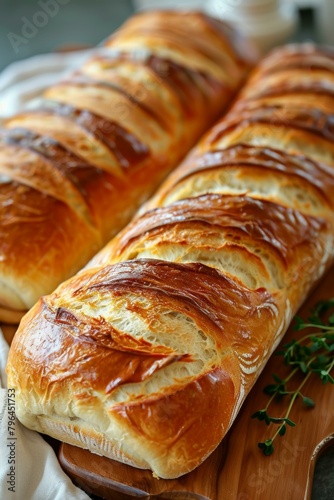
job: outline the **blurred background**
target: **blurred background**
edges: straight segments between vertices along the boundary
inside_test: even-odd
[[[272,32],[282,31],[283,40],[314,40],[334,44],[334,35],[331,22],[334,16],[334,0],[287,0],[282,2],[277,0],[98,0],[0,0],[0,71],[11,62],[37,54],[70,48],[92,46],[98,43],[111,33],[130,15],[137,9],[152,7],[179,6],[183,7],[192,6],[210,10],[216,15],[239,22],[245,30],[250,29],[267,37],[266,29]],[[284,3],[288,10],[279,10],[279,5]]]

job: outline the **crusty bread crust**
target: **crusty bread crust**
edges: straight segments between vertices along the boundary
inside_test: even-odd
[[[210,131],[131,223],[100,252],[83,271],[43,299],[24,317],[11,349],[8,366],[9,385],[15,388],[19,418],[29,427],[50,433],[58,438],[140,467],[149,467],[158,477],[169,478],[177,477],[195,468],[215,449],[230,427],[244,401],[303,300],[332,263],[334,254],[334,216],[333,131],[330,125],[334,109],[332,89],[334,53],[308,45],[280,48],[260,64],[227,116]],[[279,93],[283,73],[288,82],[290,70],[295,79],[290,90],[286,84]],[[293,96],[293,107],[286,109],[290,92]]]
[[[14,311],[26,311],[43,295],[51,292],[63,281],[73,275],[114,235],[126,224],[137,209],[152,193],[170,170],[175,167],[203,133],[221,113],[241,84],[253,57],[241,38],[229,28],[200,13],[151,12],[135,16],[107,41],[99,55],[88,61],[70,77],[48,89],[35,109],[28,110],[8,120],[0,133],[0,321],[17,322],[21,316]]]

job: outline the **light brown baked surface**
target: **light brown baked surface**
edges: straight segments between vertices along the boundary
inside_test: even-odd
[[[0,321],[18,322],[23,313],[35,303],[39,297],[54,290],[58,284],[74,274],[118,231],[126,224],[139,206],[156,188],[163,178],[178,163],[229,103],[244,77],[253,57],[243,40],[230,28],[200,13],[152,12],[135,16],[107,41],[103,51],[64,81],[47,90],[37,108],[9,119],[0,135]]]
[[[158,477],[173,478],[191,471],[212,452],[227,432],[247,395],[287,328],[294,312],[333,261],[334,218],[333,131],[334,94],[332,89],[334,53],[308,45],[279,48],[260,64],[226,118],[216,124],[131,223],[122,231],[74,278],[64,283],[51,295],[41,300],[24,318],[12,345],[8,366],[9,385],[16,389],[17,415],[26,426],[137,467],[149,467]]]

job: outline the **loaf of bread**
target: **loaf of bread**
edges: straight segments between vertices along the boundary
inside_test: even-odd
[[[44,294],[49,293],[80,269],[127,223],[140,204],[151,195],[166,174],[175,167],[230,101],[244,78],[254,55],[243,39],[227,26],[200,13],[151,12],[135,16],[105,43],[99,54],[68,78],[47,90],[38,106],[8,120],[0,135],[0,240],[0,321],[15,322]]]
[[[297,308],[332,263],[334,252],[334,157],[332,116],[334,112],[334,53],[308,45],[279,48],[261,63],[224,120],[215,125],[130,224],[122,231],[75,277],[62,284],[53,294],[43,298],[23,319],[10,351],[8,366],[9,385],[15,389],[18,419],[26,426],[64,441],[137,467],[150,468],[157,477],[174,478],[193,470],[216,448],[232,424],[242,404],[274,349],[282,338]]]

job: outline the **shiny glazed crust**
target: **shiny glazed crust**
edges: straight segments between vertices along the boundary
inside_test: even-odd
[[[153,12],[135,16],[107,41],[100,53],[64,81],[48,89],[36,108],[9,119],[0,135],[0,321],[18,322],[23,313],[35,303],[39,297],[54,290],[58,284],[74,274],[118,231],[128,222],[135,211],[152,192],[171,169],[176,166],[197,140],[230,101],[244,77],[253,57],[242,39],[230,28],[200,13]]]
[[[149,467],[158,477],[171,478],[183,475],[197,466],[215,449],[230,427],[241,406],[274,349],[281,339],[298,307],[332,262],[334,251],[334,193],[332,119],[334,108],[334,53],[308,45],[286,47],[273,52],[257,68],[227,116],[210,131],[129,225],[122,231],[75,277],[62,284],[53,294],[42,299],[24,318],[11,348],[8,366],[9,385],[16,390],[17,415],[29,427],[137,467]]]

